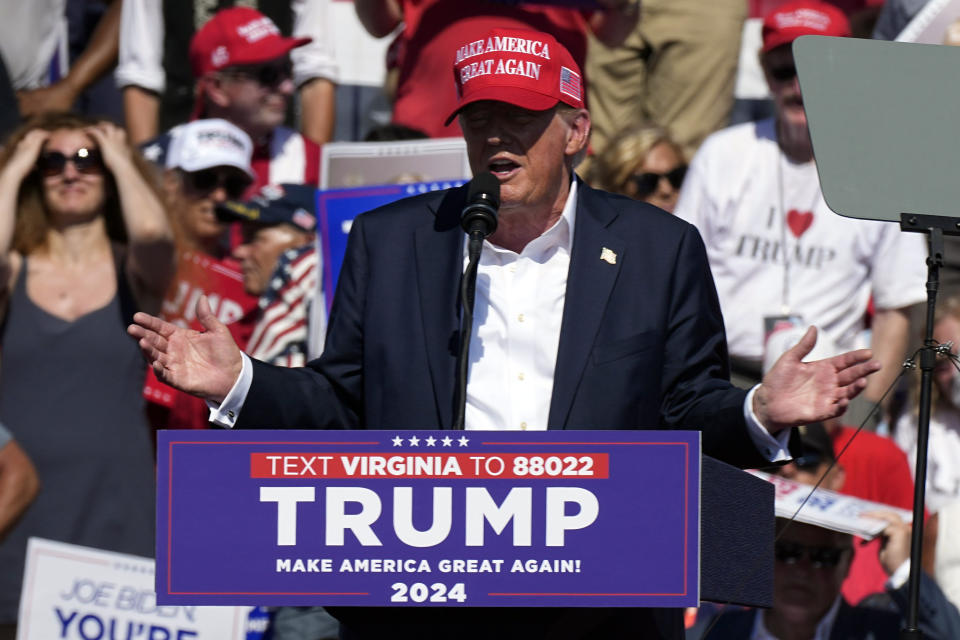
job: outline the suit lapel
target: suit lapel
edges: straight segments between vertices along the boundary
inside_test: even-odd
[[[460,278],[457,274],[462,272],[462,234],[459,222],[465,186],[448,192],[440,202],[432,219],[415,230],[415,239],[418,294],[429,367],[440,426],[448,429],[452,424],[453,400],[457,346],[456,333],[459,328],[458,298]]]
[[[586,366],[612,290],[625,258],[625,245],[608,228],[619,213],[593,189],[579,181],[577,211],[561,329],[549,416],[549,428],[565,428],[572,402]]]

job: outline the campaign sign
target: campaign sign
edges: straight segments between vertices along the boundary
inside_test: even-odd
[[[50,640],[55,638],[74,640],[242,640],[248,637],[248,607],[202,607],[190,605],[160,605],[154,593],[154,563],[152,559],[30,537],[28,545],[16,640]]]
[[[388,606],[640,606],[681,607],[698,605],[700,440],[697,431],[422,431],[400,430],[290,431],[179,431],[159,431],[158,470],[157,598],[161,604],[226,604]]]
[[[321,285],[326,292],[334,292],[346,249],[347,239],[353,219],[360,214],[403,198],[438,190],[461,186],[466,180],[445,180],[439,181],[409,184],[396,184],[325,190],[318,191],[317,199],[318,225],[319,232],[317,240],[323,260],[323,275]],[[333,295],[329,294],[325,297],[328,307],[332,304]]]

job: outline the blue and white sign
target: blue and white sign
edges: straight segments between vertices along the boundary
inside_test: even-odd
[[[489,432],[359,430],[355,431],[163,431],[158,436],[158,600],[164,604],[254,604],[381,606],[695,606],[698,602],[700,433],[681,431],[589,431]]]

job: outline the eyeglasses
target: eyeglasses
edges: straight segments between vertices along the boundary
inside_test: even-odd
[[[283,82],[292,78],[292,63],[288,58],[260,64],[248,65],[240,65],[229,67],[223,70],[224,75],[253,80],[265,87],[275,87]]]
[[[657,188],[661,179],[666,179],[674,189],[679,190],[682,185],[687,169],[687,165],[682,165],[664,174],[651,172],[647,172],[637,175],[632,175],[630,178],[633,182],[636,188],[636,198],[643,199],[652,194]]]
[[[796,564],[805,556],[809,559],[810,565],[817,569],[837,567],[843,558],[844,553],[848,551],[850,547],[820,547],[808,546],[789,541],[776,541],[774,550],[777,561],[790,565]]]
[[[788,64],[772,68],[769,71],[771,77],[778,82],[784,82],[793,80],[797,74],[796,66],[792,64]]]
[[[77,172],[87,175],[97,175],[102,174],[104,167],[101,155],[98,150],[84,147],[77,150],[72,156],[68,156],[58,151],[45,151],[40,154],[37,163],[37,169],[43,177],[52,177],[62,174],[68,162],[72,162]]]
[[[240,199],[252,181],[248,176],[234,172],[215,169],[206,169],[195,172],[184,172],[186,188],[197,195],[207,195],[219,188],[223,188],[228,199]]]

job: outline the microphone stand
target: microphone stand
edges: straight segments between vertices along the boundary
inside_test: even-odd
[[[922,548],[924,521],[925,488],[927,472],[927,455],[933,374],[938,348],[933,338],[937,292],[939,287],[939,270],[943,263],[944,246],[943,235],[960,235],[960,219],[941,216],[901,213],[901,230],[928,234],[929,255],[926,261],[928,267],[926,321],[924,345],[919,354],[921,377],[915,474],[915,486],[913,506],[909,582],[908,580],[908,607],[907,622],[900,634],[901,640],[921,640],[924,634],[918,627],[920,578],[922,569]]]
[[[461,296],[462,312],[460,339],[460,347],[457,364],[456,407],[456,414],[453,425],[453,430],[463,430],[465,425],[466,391],[469,367],[469,345],[472,332],[476,282],[480,256],[484,239],[497,229],[497,211],[499,207],[499,182],[492,174],[486,173],[475,177],[468,195],[468,203],[462,215],[461,224],[468,237],[468,263],[461,280]]]
[[[483,229],[475,228],[479,225],[472,225],[468,238],[468,263],[461,280],[462,314],[460,348],[457,364],[457,414],[454,421],[453,430],[463,430],[465,422],[466,388],[468,378],[470,337],[472,332],[476,282],[480,254],[482,250],[482,245],[485,235]]]

